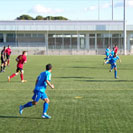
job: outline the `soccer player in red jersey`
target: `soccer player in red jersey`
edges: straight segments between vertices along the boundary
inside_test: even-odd
[[[23,65],[27,62],[27,52],[25,51],[23,51],[21,56],[20,54],[16,59],[17,63],[18,61],[17,68],[16,73],[15,73],[8,77],[8,81],[10,82],[11,78],[12,78],[19,74],[20,71],[21,82],[23,83],[27,81],[25,79],[24,81],[23,73],[24,73],[23,69]]]
[[[114,48],[114,53],[117,54],[118,50],[118,48],[116,44]]]
[[[2,51],[1,52],[1,71],[0,72],[4,72],[5,70],[6,64],[5,51],[6,47],[4,46]]]
[[[10,60],[11,50],[9,44],[7,49],[6,47],[5,54],[6,52],[6,58],[7,64],[9,67]]]

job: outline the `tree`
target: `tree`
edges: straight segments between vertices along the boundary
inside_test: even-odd
[[[17,20],[33,20],[34,18],[28,15],[22,15],[19,17],[17,17]]]
[[[67,18],[60,16],[52,17],[54,16],[48,16],[44,19],[47,20],[69,20]]]
[[[28,15],[24,15],[26,14],[22,15],[16,18],[18,20],[68,20],[68,19],[62,16],[58,16],[54,17],[55,16],[50,16],[44,17],[39,15],[34,18]]]
[[[39,15],[40,16],[36,16],[35,20],[44,20],[44,17]]]

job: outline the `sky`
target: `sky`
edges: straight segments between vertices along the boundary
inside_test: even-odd
[[[29,16],[36,17],[37,15],[41,15],[45,17],[48,16],[63,16],[69,19],[70,20],[111,20],[112,18],[112,0],[0,0],[0,20],[14,20],[21,15],[24,14],[31,15]],[[114,20],[123,20],[123,0],[114,0]],[[133,9],[133,0],[126,0],[126,16],[127,24],[133,24],[133,19],[132,15]]]

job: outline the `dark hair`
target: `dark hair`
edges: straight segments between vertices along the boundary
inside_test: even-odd
[[[3,49],[6,49],[6,46],[4,46]]]
[[[114,57],[118,56],[116,55],[118,54],[114,53]]]
[[[28,51],[23,51],[22,53],[23,55]]]
[[[46,70],[51,70],[52,69],[52,65],[51,64],[47,64],[46,66]]]

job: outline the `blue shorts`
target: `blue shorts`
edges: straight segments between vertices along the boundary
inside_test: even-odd
[[[48,98],[46,94],[47,93],[40,92],[35,90],[34,93],[33,97],[31,98],[35,101],[38,102],[40,99],[41,97],[42,100]]]
[[[111,64],[111,69],[112,69],[117,67],[115,63],[113,64]]]

